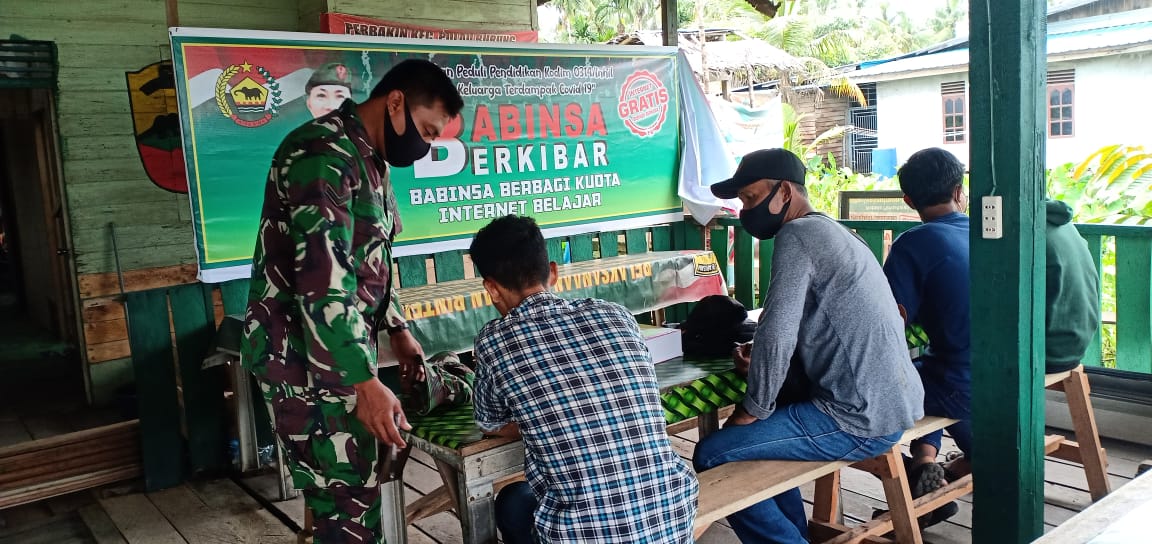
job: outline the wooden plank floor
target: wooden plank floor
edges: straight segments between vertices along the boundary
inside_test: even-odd
[[[0,512],[0,544],[290,544],[296,541],[292,530],[230,479],[195,482],[157,493],[140,493],[131,485],[121,485],[62,497]],[[1077,465],[1049,458],[1045,467],[1045,529],[1050,529],[1086,507],[1090,501],[1083,472]],[[844,516],[850,525],[870,518],[874,509],[884,508],[882,486],[871,475],[848,469],[842,475]],[[452,513],[444,513],[419,521],[409,529],[409,541],[414,544],[454,544],[462,541],[459,523]],[[1139,462],[1152,457],[1152,448],[1106,440],[1113,484],[1116,488],[1132,478]],[[411,502],[439,487],[440,479],[429,456],[416,451],[405,470],[406,501]],[[960,512],[949,521],[928,529],[924,534],[927,544],[971,543],[971,496],[960,501]],[[733,544],[738,541],[726,523],[715,524],[698,542],[702,544]],[[268,475],[245,478],[244,484],[266,497],[274,497],[275,477]],[[299,498],[273,505],[297,525],[303,523],[303,500]],[[673,438],[673,446],[683,456],[690,456],[696,442],[696,431],[688,431]],[[812,484],[801,489],[806,500],[811,507]],[[946,440],[944,452],[955,448]]]

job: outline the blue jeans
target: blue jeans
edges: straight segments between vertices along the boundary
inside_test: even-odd
[[[917,365],[924,388],[924,411],[926,416],[938,416],[961,420],[957,423],[946,428],[966,458],[971,459],[972,436],[970,384],[954,383],[937,373],[925,371],[922,365]],[[932,445],[939,452],[944,431],[934,431],[915,440],[911,444],[913,449],[920,444]]]
[[[495,519],[497,527],[505,544],[535,544],[533,536],[535,531],[534,514],[538,502],[528,482],[515,482],[504,487],[497,495],[495,502]]]
[[[781,407],[767,419],[740,426],[730,425],[704,438],[697,446],[694,457],[694,467],[699,472],[730,462],[751,460],[856,461],[874,457],[892,448],[900,438],[901,432],[878,438],[859,437],[841,430],[833,419],[822,412],[809,401]],[[807,543],[807,518],[800,492],[797,487],[727,517],[738,538],[745,543]]]

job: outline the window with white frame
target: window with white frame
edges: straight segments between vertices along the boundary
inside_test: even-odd
[[[943,118],[943,143],[961,143],[966,141],[966,131],[967,127],[966,120],[966,84],[962,81],[957,82],[941,83],[942,114]]]
[[[1074,137],[1074,96],[1075,69],[1066,69],[1068,70],[1049,71],[1047,77],[1047,106],[1048,136],[1052,138]]]

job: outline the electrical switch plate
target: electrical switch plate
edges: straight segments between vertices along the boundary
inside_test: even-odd
[[[1002,220],[1002,196],[986,196],[982,198],[981,210],[982,220],[982,237],[985,239],[1000,239],[1003,237]]]

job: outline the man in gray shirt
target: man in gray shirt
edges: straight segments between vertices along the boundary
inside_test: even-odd
[[[923,413],[923,389],[907,351],[902,319],[879,263],[862,240],[832,219],[815,212],[806,198],[804,163],[787,149],[754,151],[743,158],[733,178],[712,186],[713,193],[720,198],[739,198],[744,206],[739,218],[746,231],[760,239],[775,239],[771,281],[752,346],[741,346],[735,353],[737,371],[746,373],[748,384],[746,397],[721,430],[700,441],[693,459],[698,472],[729,462],[750,460],[855,461],[870,458],[889,450]],[[793,489],[728,517],[742,543],[807,543],[807,520],[799,490]],[[810,400],[782,407],[775,402],[794,358],[810,382]]]

